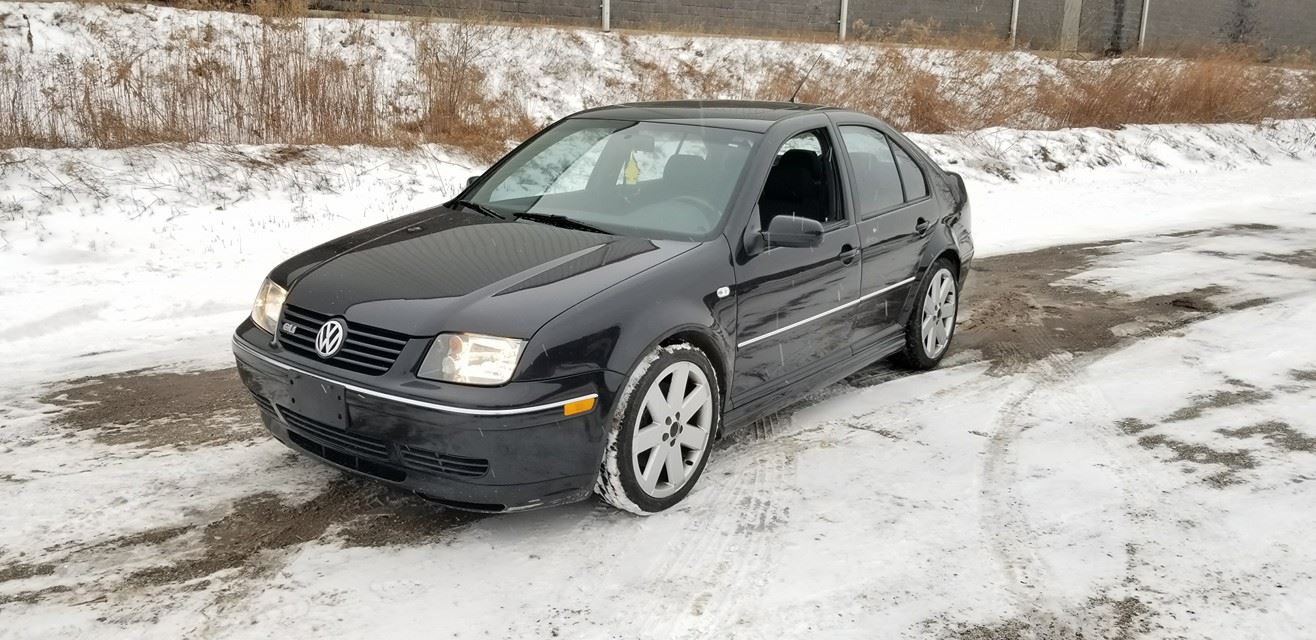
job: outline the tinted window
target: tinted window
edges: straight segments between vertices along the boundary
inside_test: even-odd
[[[501,172],[504,176],[491,191],[490,202],[496,202],[578,191],[586,187],[593,167],[597,163],[606,139],[610,131],[603,128],[591,128],[571,132],[552,145],[527,160],[514,170]]]
[[[778,151],[760,197],[760,223],[765,230],[772,218],[778,216],[794,216],[814,219],[825,225],[844,220],[842,207],[837,206],[837,184],[835,159],[829,139],[824,129],[803,132],[787,140]]]
[[[896,145],[891,145],[895,153],[901,176],[906,201],[913,201],[926,197],[929,193],[924,175],[921,169],[913,159],[902,149]]]
[[[693,125],[571,118],[549,130],[512,155],[477,187],[468,199],[508,217],[531,212],[561,216],[615,233],[650,238],[695,239],[708,236],[725,216],[733,192],[759,138],[759,134]]]
[[[904,202],[901,179],[891,147],[886,137],[879,132],[865,127],[853,126],[844,126],[840,128],[854,172],[858,211],[863,216],[869,216],[891,208]]]

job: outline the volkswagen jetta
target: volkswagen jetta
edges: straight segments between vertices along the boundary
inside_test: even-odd
[[[272,434],[288,446],[341,469],[386,482],[456,508],[486,511],[516,510],[581,500],[596,492],[612,505],[637,513],[660,512],[685,498],[701,476],[716,438],[882,358],[893,356],[914,369],[934,367],[954,337],[958,301],[973,254],[968,200],[962,179],[941,169],[911,141],[873,117],[839,109],[793,104],[740,102],[676,102],[621,105],[580,112],[557,122],[518,147],[445,204],[351,233],[289,259],[271,271],[233,342],[239,370]]]

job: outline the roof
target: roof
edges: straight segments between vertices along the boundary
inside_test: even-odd
[[[783,102],[718,100],[704,101],[679,101],[631,103],[595,108],[575,114],[571,117],[600,117],[613,119],[680,124],[693,124],[689,121],[698,121],[699,125],[763,132],[775,123],[785,119],[813,112],[837,110],[831,107]]]

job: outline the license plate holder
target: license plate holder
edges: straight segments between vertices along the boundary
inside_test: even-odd
[[[348,425],[348,416],[343,386],[309,376],[296,375],[292,378],[291,395],[292,403],[288,408],[304,417],[331,427],[346,430]]]

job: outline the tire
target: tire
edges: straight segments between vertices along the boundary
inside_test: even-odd
[[[902,365],[915,370],[929,370],[935,368],[949,350],[958,319],[959,297],[957,273],[954,264],[942,257],[932,264],[921,283],[911,312],[906,324],[906,337],[905,346],[896,359]],[[933,289],[936,285],[942,287],[942,295],[937,303]],[[929,320],[930,313],[935,313],[941,321]]]
[[[656,348],[637,364],[611,415],[607,446],[596,485],[596,492],[611,506],[639,515],[647,515],[669,509],[686,497],[698,481],[708,460],[721,420],[721,395],[715,369],[703,351],[683,343]],[[675,395],[684,398],[684,411],[668,409]],[[681,392],[672,392],[675,384],[683,384]],[[679,474],[678,483],[672,480]]]

